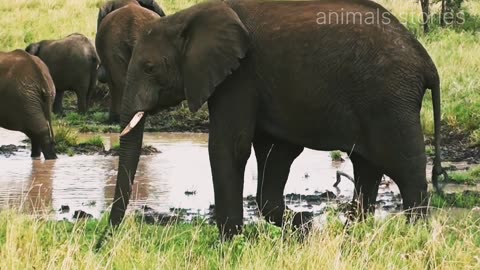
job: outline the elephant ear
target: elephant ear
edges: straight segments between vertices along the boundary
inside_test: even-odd
[[[24,50],[28,53],[32,55],[38,56],[37,55],[39,54],[40,48],[40,43],[33,43],[28,46],[26,46],[28,47]]]
[[[248,47],[249,41],[248,32],[236,13],[223,2],[219,3],[214,3],[200,4],[191,14],[187,14],[181,37],[184,41],[183,46],[184,53],[183,66],[184,89],[189,108],[193,112],[197,111],[208,99],[218,85],[240,65],[240,59],[245,57]]]
[[[152,0],[137,0],[139,4],[143,7],[152,11],[156,13],[161,17],[164,17],[165,15],[164,11],[163,10],[156,1]]]
[[[100,26],[100,25],[103,20],[108,14],[112,12],[117,8],[116,5],[115,1],[109,1],[103,5],[99,10],[97,22],[97,31]]]

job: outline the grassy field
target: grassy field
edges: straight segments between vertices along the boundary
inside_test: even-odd
[[[421,34],[420,17],[420,7],[417,1],[391,0],[380,0],[386,7],[393,11],[418,38],[425,46],[433,58],[440,72],[442,81],[443,107],[443,120],[451,127],[464,132],[470,137],[472,144],[480,144],[480,75],[480,58],[477,54],[480,50],[480,2],[472,0],[467,0],[465,5],[466,19],[465,24],[443,30],[434,23],[432,33],[425,35]],[[16,0],[16,1],[0,1],[0,50],[6,51],[18,48],[24,48],[28,43],[44,39],[60,38],[74,32],[80,32],[94,39],[95,34],[97,11],[103,0]],[[163,130],[180,129],[185,128],[189,123],[183,124],[184,119],[197,123],[200,117],[200,124],[206,121],[207,116],[205,111],[196,116],[190,115],[184,108],[180,108],[181,112],[175,110],[161,115],[163,119],[157,118],[151,123],[164,127]],[[168,15],[196,3],[202,0],[161,0],[160,2]],[[426,135],[431,135],[433,130],[432,113],[429,91],[423,105],[422,118]],[[433,6],[434,13],[438,10],[439,6]]]
[[[343,224],[331,214],[324,228],[315,231],[302,243],[289,233],[261,222],[247,227],[245,234],[226,244],[219,243],[216,228],[203,223],[186,225],[152,226],[137,222],[131,217],[112,240],[97,254],[92,248],[106,224],[105,220],[72,223],[47,221],[46,217],[38,218],[11,211],[0,211],[0,269],[186,269],[415,269],[480,269],[480,214],[474,211],[455,214],[447,210],[442,210],[427,222],[420,222],[414,225],[407,224],[402,216],[395,216],[382,221],[369,220],[344,229]],[[393,0],[381,0],[380,2],[393,11],[419,39],[434,59],[442,78],[443,119],[450,127],[466,133],[473,144],[480,145],[480,42],[480,1],[472,0],[465,2],[466,20],[464,25],[442,29],[435,25],[429,35],[422,34],[420,23],[420,7],[417,1]],[[16,0],[12,1],[0,1],[0,51],[25,48],[28,43],[44,39],[56,39],[77,31],[94,39],[98,8],[103,0]],[[84,132],[118,131],[118,127],[105,125],[107,117],[105,112],[93,111],[87,116],[70,113],[62,119],[55,119],[56,134],[65,141],[64,150],[69,154],[71,146],[79,143],[77,136],[70,128]],[[208,118],[205,110],[192,116],[184,105],[151,119],[147,128],[173,131],[197,126],[200,131]],[[469,208],[480,205],[479,195],[465,193],[443,198],[433,195],[431,204],[435,206],[457,206]],[[427,136],[432,134],[433,126],[430,93],[427,92],[422,111],[422,120]],[[159,0],[168,15],[202,0]],[[480,175],[478,167],[469,172],[452,174],[452,180],[461,183],[478,183]],[[88,143],[99,144],[98,137]]]
[[[105,225],[105,221],[89,221],[73,224],[66,222],[54,222],[19,214],[12,211],[0,212],[0,269],[423,269],[480,269],[480,212],[462,212],[455,215],[440,212],[428,222],[421,221],[414,225],[407,224],[402,214],[382,221],[369,220],[344,227],[344,223],[332,215],[323,227],[314,229],[310,236],[301,241],[287,229],[283,230],[263,222],[247,226],[244,235],[238,237],[231,242],[222,244],[218,240],[216,227],[202,223],[193,225],[181,224],[166,226],[157,226],[147,225],[130,218],[114,236],[115,241],[109,240],[99,252],[94,252],[94,246]]]

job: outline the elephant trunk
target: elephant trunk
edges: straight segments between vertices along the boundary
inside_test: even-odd
[[[120,141],[119,162],[116,186],[114,200],[110,216],[110,224],[116,226],[121,223],[128,205],[134,179],[141,151],[143,139],[143,132],[145,121],[145,117],[143,117],[135,128],[134,128],[127,134],[120,137]],[[121,127],[124,128],[128,125],[130,120],[134,115],[129,105],[124,102],[122,108],[123,112],[121,116]]]

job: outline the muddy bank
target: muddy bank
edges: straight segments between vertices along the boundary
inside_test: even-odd
[[[457,162],[465,162],[469,164],[480,164],[480,145],[476,146],[472,146],[470,141],[469,134],[458,131],[443,125],[441,134],[442,138],[441,144],[442,156],[442,161]],[[428,152],[429,160],[433,160],[434,155],[433,151]],[[433,144],[433,138],[426,141],[427,145],[432,146]]]
[[[337,196],[334,192],[326,191],[308,195],[293,193],[284,195],[286,206],[296,212],[301,212],[309,214],[313,217],[317,217],[325,213],[327,209],[332,208],[337,209],[341,212],[346,212],[350,203],[352,198],[341,195]],[[156,224],[165,225],[174,222],[182,222],[187,223],[200,221],[214,224],[215,210],[215,205],[211,204],[209,208],[202,210],[187,208],[170,208],[168,212],[160,212],[147,205],[142,205],[134,211],[136,219],[151,224]],[[376,212],[391,213],[401,211],[402,205],[401,196],[390,191],[379,194],[376,207],[378,211]],[[260,216],[260,211],[257,204],[255,196],[249,195],[243,199],[244,215],[244,222],[248,223],[256,221]]]
[[[7,158],[13,155],[15,155],[15,153],[26,149],[26,146],[22,145],[15,145],[11,144],[9,145],[4,145],[0,146],[0,155],[7,157]]]
[[[83,155],[95,155],[95,154],[107,156],[118,156],[119,154],[120,149],[118,148],[112,148],[108,150],[106,150],[104,146],[98,146],[86,144],[79,144],[79,145],[72,147],[74,154]],[[152,146],[146,145],[148,146],[143,146],[141,150],[141,155],[147,156],[157,154],[162,152],[156,148]]]
[[[161,151],[154,147],[149,145],[145,146],[143,146],[141,150],[141,155],[148,156],[148,155],[152,155],[160,153],[162,153]],[[104,151],[99,154],[102,154],[106,156],[118,156],[119,154],[119,148],[113,148],[108,150],[102,150]]]
[[[92,155],[115,156],[119,156],[119,148],[114,148],[107,150],[102,146],[81,143],[77,145],[69,147],[68,151],[62,152],[58,152],[58,154],[66,154],[70,156],[77,155]],[[25,151],[27,147],[24,145],[15,145],[4,145],[0,146],[0,156],[4,156],[8,158],[12,156],[21,151]],[[141,155],[145,156],[158,154],[162,152],[156,148],[152,146],[147,145],[142,147]]]

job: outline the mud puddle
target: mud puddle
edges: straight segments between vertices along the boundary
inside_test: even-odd
[[[0,156],[0,208],[10,207],[23,209],[28,212],[49,214],[52,218],[74,220],[74,216],[99,218],[109,207],[113,198],[119,157],[108,155],[76,155],[72,157],[65,155],[59,155],[59,159],[50,161],[29,159],[30,151],[26,148],[9,157]],[[179,217],[183,220],[189,221],[198,217],[210,217],[213,209],[214,197],[207,147],[208,135],[196,133],[145,133],[144,144],[158,149],[159,153],[141,157],[133,190],[133,194],[129,211],[144,211],[151,214],[154,222]],[[284,192],[287,206],[296,211],[307,211],[319,216],[329,207],[350,201],[353,195],[353,183],[345,177],[336,188],[332,187],[337,179],[337,171],[341,171],[349,175],[353,175],[353,168],[347,156],[343,156],[346,162],[332,162],[329,153],[310,150],[306,149],[292,165],[290,176]],[[255,156],[252,154],[246,166],[244,190],[244,209],[247,222],[258,218],[258,210],[255,199],[257,184],[257,172]],[[381,216],[401,210],[401,201],[398,189],[387,177],[380,187],[378,199],[377,215]],[[21,145],[25,136],[21,133],[0,129],[1,145]],[[107,149],[118,142],[118,134],[91,134],[101,136]]]

